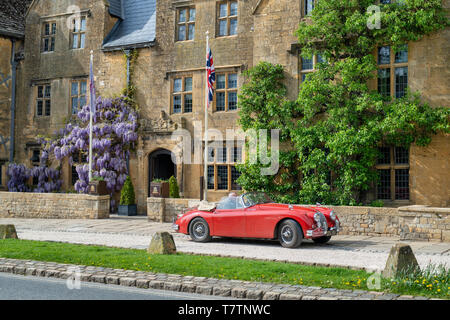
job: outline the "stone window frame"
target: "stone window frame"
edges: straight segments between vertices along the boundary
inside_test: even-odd
[[[238,110],[238,102],[239,80],[239,73],[235,71],[225,71],[217,72],[216,70],[216,81],[214,85],[215,91],[213,102],[214,106],[214,112],[233,112]],[[217,101],[218,93],[224,93],[225,100],[224,101],[224,110],[218,110],[217,105]],[[229,100],[229,93],[236,93],[236,106],[234,109],[230,109]],[[236,87],[230,87],[229,83],[229,79],[230,75],[236,75]],[[218,88],[218,81],[220,76],[225,76],[225,88]]]
[[[69,100],[70,110],[70,114],[73,115],[77,113],[87,102],[87,87],[88,81],[87,77],[82,79],[73,79],[70,81],[69,92],[70,102]],[[85,91],[83,95],[81,92],[81,85],[84,81],[85,85]],[[75,97],[77,100],[77,105],[76,112],[74,112],[74,107],[73,102]],[[75,95],[73,92],[73,84],[76,83],[77,85],[77,92]],[[81,105],[80,100],[83,96],[84,98],[85,104]]]
[[[380,197],[380,183],[379,181],[375,189],[376,199],[391,202],[409,202],[411,197],[410,178],[410,149],[396,146],[381,146],[379,149],[381,153],[389,152],[389,156],[383,160],[381,157],[375,167],[380,177],[383,172],[389,171],[389,186],[383,191],[389,195],[386,197]],[[407,197],[401,197],[402,193],[396,188],[402,188],[396,184],[400,184],[399,178],[405,178],[405,175],[400,176],[400,174],[405,172],[407,169],[407,174],[408,186],[406,192],[402,192],[407,193]],[[404,153],[407,149],[407,162],[397,161],[397,156],[402,150]]]
[[[236,36],[238,33],[239,17],[238,19],[239,13],[239,2],[236,0],[222,0],[224,1],[219,1],[217,2],[216,13],[216,29],[217,27],[216,37],[220,38],[225,37]],[[220,25],[222,21],[226,21],[226,30],[227,28],[226,34],[221,34],[220,31]],[[227,6],[227,15],[225,16],[221,16],[220,11],[221,6],[225,5],[226,4]],[[236,15],[231,15],[231,7],[232,3],[236,3],[237,8],[236,9]],[[231,33],[231,21],[236,21],[236,32],[232,34]]]
[[[36,93],[36,116],[39,117],[47,117],[51,116],[51,84],[49,83],[43,83],[41,84],[37,84],[36,87],[37,92]]]
[[[236,141],[234,141],[231,148],[228,143],[218,146],[211,143],[208,147],[208,169],[207,186],[208,190],[213,191],[239,191],[243,188],[239,186],[236,181],[239,176],[241,175],[240,174],[236,167],[237,164],[243,163],[243,149],[244,151],[243,144]],[[227,188],[220,188],[219,174],[218,171],[222,168],[226,168],[227,178],[226,184]],[[220,158],[219,157],[218,149],[226,150],[226,159]],[[240,161],[236,161],[235,150],[237,149],[241,149]],[[213,186],[211,189],[210,178],[210,174],[212,168],[212,176],[214,180]],[[233,179],[233,173],[238,173],[240,175]],[[237,186],[237,188],[233,187]]]
[[[41,53],[47,53],[54,52],[55,50],[56,37],[57,29],[57,24],[55,20],[50,20],[52,21],[46,21],[42,22],[41,33]],[[47,28],[48,25],[48,30]]]
[[[189,5],[187,6],[177,7],[176,10],[176,23],[175,38],[175,42],[195,41],[195,20],[197,15],[197,11],[195,5]],[[186,12],[185,21],[180,21],[180,14],[182,10],[186,10]],[[184,39],[180,39],[180,27],[181,27],[184,26],[184,31],[185,35]],[[189,39],[189,33],[190,35],[189,29],[192,25],[193,29],[193,37]],[[194,20],[191,20],[192,13],[191,10],[194,10],[195,14],[194,15]]]
[[[381,46],[376,49],[376,60],[378,68],[377,73],[377,81],[376,85],[377,87],[377,91],[388,99],[393,98],[401,98],[406,94],[408,86],[408,66],[410,59],[409,55],[410,51],[408,45],[409,44],[405,44],[406,50],[403,50],[396,52],[394,50],[391,46]],[[397,70],[401,69],[406,70],[406,83],[397,83]],[[389,48],[389,63],[382,62],[380,55],[380,50],[383,48]],[[406,51],[406,60],[397,59],[399,53]],[[388,76],[383,79],[389,79],[383,83],[381,76],[383,72]],[[398,90],[400,86],[401,86],[401,90]]]
[[[170,97],[171,101],[171,114],[179,114],[192,113],[193,111],[193,96],[194,78],[192,74],[188,74],[184,75],[174,76],[173,77],[171,81],[171,93]],[[174,100],[175,96],[181,96],[181,109],[179,112],[175,112],[174,105],[175,107]],[[191,103],[192,103],[190,111],[186,111],[186,96],[190,96],[189,95],[191,96]],[[179,79],[181,79],[182,84],[181,82],[182,88],[181,86],[181,91],[176,91],[175,93],[175,81]],[[186,79],[187,79],[190,78],[191,80],[191,90],[186,90]]]
[[[72,28],[70,31],[70,50],[84,49],[86,44],[87,19],[87,16],[83,15],[80,15],[82,16],[72,19],[73,30]],[[74,48],[74,42],[75,35],[77,38],[77,44]],[[83,21],[85,22],[83,27]]]
[[[312,56],[312,68],[306,69],[303,68],[303,61],[307,58],[305,58],[300,55],[299,56],[299,64],[300,84],[306,81],[306,77],[308,74],[313,73],[316,69],[317,64],[325,61],[324,58],[320,59],[321,55],[316,55]]]

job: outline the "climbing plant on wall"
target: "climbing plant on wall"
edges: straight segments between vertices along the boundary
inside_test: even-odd
[[[432,108],[421,100],[419,93],[408,93],[397,99],[388,98],[369,88],[369,82],[377,76],[377,64],[374,54],[379,46],[391,46],[397,53],[405,43],[418,40],[449,25],[440,0],[408,0],[380,6],[380,28],[368,28],[368,21],[374,17],[367,9],[376,2],[367,0],[322,0],[317,2],[309,20],[301,22],[297,32],[302,57],[309,58],[320,55],[323,60],[315,65],[315,72],[308,74],[300,89],[298,99],[294,102],[286,101],[282,87],[283,71],[281,67],[262,63],[247,73],[249,80],[241,91],[239,103],[241,116],[240,123],[244,128],[281,128],[282,138],[290,151],[280,157],[280,170],[278,176],[268,177],[257,176],[261,165],[246,164],[240,167],[242,174],[238,181],[246,190],[266,190],[279,200],[301,203],[320,203],[350,205],[360,204],[364,199],[364,193],[378,180],[374,166],[378,156],[378,146],[385,144],[408,147],[413,143],[422,146],[429,144],[433,135],[439,132],[450,132],[449,108]]]
[[[107,187],[111,195],[121,190],[127,176],[126,156],[135,149],[137,138],[137,112],[129,105],[124,97],[109,99],[99,97],[96,102],[96,110],[93,120],[93,139],[92,143],[93,155],[93,176],[100,177],[106,181]],[[89,106],[85,106],[78,113],[76,118],[71,121],[51,138],[39,138],[43,148],[42,157],[51,157],[60,162],[66,158],[72,166],[74,155],[83,154],[87,155],[89,150],[89,127],[90,113]],[[88,193],[88,171],[89,167],[87,163],[75,165],[79,178],[75,184],[75,191],[82,193]]]

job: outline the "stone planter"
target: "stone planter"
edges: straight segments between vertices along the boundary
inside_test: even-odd
[[[168,198],[169,196],[169,183],[167,182],[151,182],[150,187],[150,195],[151,197]]]
[[[136,216],[137,214],[137,205],[135,204],[133,205],[119,205],[118,208],[118,215],[123,216]]]
[[[106,181],[105,181],[94,180],[89,182],[89,194],[92,195],[96,195],[100,196],[105,195],[109,195],[109,193],[107,189]]]

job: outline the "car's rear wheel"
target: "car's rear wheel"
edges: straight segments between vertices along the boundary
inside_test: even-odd
[[[209,225],[208,224],[204,219],[200,218],[196,218],[190,223],[189,232],[189,233],[192,239],[193,240],[197,242],[207,242],[211,240],[212,238],[210,235]]]
[[[278,238],[282,246],[288,248],[296,248],[300,246],[302,242],[303,238],[303,234],[302,230],[300,226],[296,221],[292,220],[284,220],[280,225],[278,231]]]
[[[332,236],[323,236],[321,237],[312,239],[315,243],[322,244],[324,244],[330,241],[331,237]]]

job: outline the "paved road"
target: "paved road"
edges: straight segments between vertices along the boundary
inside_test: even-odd
[[[306,240],[299,249],[282,248],[278,242],[227,239],[219,238],[209,243],[195,243],[187,236],[173,233],[178,252],[223,255],[252,258],[298,262],[327,264],[363,268],[370,270],[379,270],[383,269],[391,247],[399,242],[399,238],[393,237],[348,236],[342,235],[334,237],[330,243],[323,245],[318,245]],[[21,239],[56,241],[75,243],[103,245],[119,247],[143,249],[147,248],[153,234],[157,231],[171,231],[171,223],[162,223],[148,222],[146,217],[121,217],[113,215],[110,219],[98,220],[21,219],[0,219],[0,224],[14,224]],[[423,267],[430,263],[437,264],[445,264],[450,268],[450,243],[418,241],[401,241],[411,245],[419,264]]]
[[[0,273],[0,300],[201,300],[224,299],[227,298],[177,292],[157,290],[153,289],[142,289],[113,285],[109,285],[81,282],[80,289],[69,289],[67,285],[67,280],[45,278],[29,276],[20,276]]]

